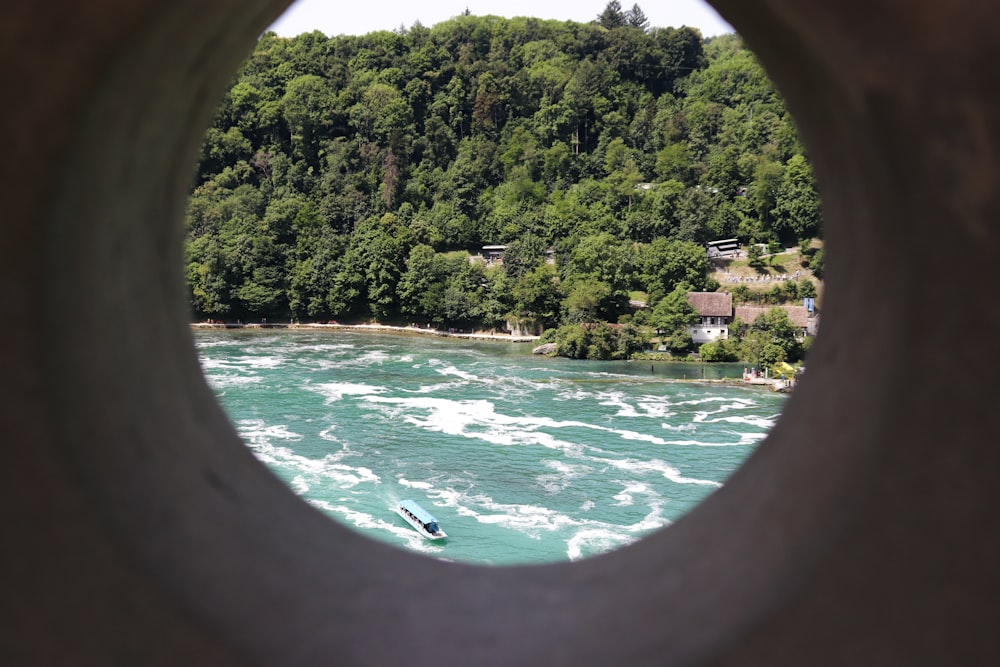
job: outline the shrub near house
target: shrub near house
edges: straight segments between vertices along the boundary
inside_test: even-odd
[[[774,307],[755,316],[743,329],[740,345],[740,358],[756,366],[768,369],[781,362],[794,362],[800,360],[803,352],[803,336],[799,336],[799,328],[792,323],[786,308]]]
[[[639,328],[632,324],[614,325],[603,322],[562,325],[555,333],[556,355],[577,359],[596,359],[600,360],[617,359],[626,359],[643,350],[648,343],[648,339]]]
[[[711,362],[731,362],[739,360],[741,351],[739,343],[737,341],[729,339],[722,339],[702,344],[699,348],[699,355],[702,361]]]

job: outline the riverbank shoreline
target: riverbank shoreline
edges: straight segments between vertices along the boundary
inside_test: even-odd
[[[533,343],[538,342],[539,336],[516,336],[508,334],[462,333],[415,327],[374,324],[303,323],[235,323],[191,322],[191,330],[235,330],[342,331],[397,335],[416,335],[486,342]],[[781,393],[789,393],[793,385],[773,378],[723,378],[685,377],[664,379],[669,382],[700,384],[717,384],[733,386],[755,387]],[[661,362],[674,364],[685,363],[696,365],[708,363],[701,361],[690,361],[638,359],[627,361],[639,364]],[[656,378],[662,382],[664,378]]]
[[[224,323],[194,322],[190,326],[196,330],[229,329],[251,329],[313,331],[345,331],[396,334],[412,334],[448,338],[496,342],[527,343],[537,342],[538,336],[503,334],[471,333],[452,331],[446,331],[409,326],[398,326],[378,324],[290,323]]]

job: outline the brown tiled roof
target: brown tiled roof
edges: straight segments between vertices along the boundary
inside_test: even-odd
[[[701,317],[731,317],[733,313],[732,294],[725,292],[688,292],[687,299]]]
[[[798,328],[807,328],[809,311],[803,306],[798,306],[782,305],[781,308],[787,312],[791,325]],[[771,307],[743,306],[737,306],[735,310],[735,316],[741,320],[746,324],[750,324],[759,316],[770,310]]]
[[[751,306],[737,306],[734,313],[734,317],[739,319],[746,324],[750,324],[760,315],[767,311],[766,308]]]
[[[809,314],[808,309],[804,306],[791,306],[787,305],[781,307],[786,311],[793,326],[801,328],[806,328],[808,324]]]

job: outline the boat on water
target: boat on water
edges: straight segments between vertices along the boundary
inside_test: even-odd
[[[395,511],[420,534],[427,539],[434,540],[439,540],[447,537],[446,533],[441,529],[436,518],[427,511],[415,501],[411,500],[401,500]]]

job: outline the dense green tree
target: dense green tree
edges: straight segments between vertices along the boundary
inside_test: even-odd
[[[727,339],[721,339],[721,340],[705,343],[699,347],[699,355],[702,361],[711,362],[729,362],[738,360],[740,351],[738,344],[731,340]]]
[[[802,155],[795,155],[788,161],[783,180],[777,191],[773,213],[775,230],[789,241],[805,240],[819,235],[820,217],[820,204],[810,166]]]
[[[703,247],[695,243],[680,241],[671,241],[664,238],[657,238],[651,243],[640,248],[639,259],[642,285],[650,296],[651,303],[655,303],[682,284],[692,291],[701,291],[705,289],[708,270],[706,253]]]
[[[621,309],[618,303],[613,288],[607,283],[591,278],[582,278],[568,281],[565,288],[567,294],[562,303],[566,320],[570,322],[593,322],[607,318],[609,314],[617,314]]]
[[[631,9],[625,13],[625,21],[627,25],[644,31],[649,28],[649,22],[645,14],[639,6],[638,4],[634,4]]]
[[[562,356],[570,358],[581,359],[586,358],[589,341],[589,334],[585,326],[581,324],[570,324],[559,327],[556,333],[556,354]]]
[[[647,329],[632,322],[628,322],[623,324],[619,329],[619,343],[616,358],[626,359],[647,349],[650,337]]]
[[[513,280],[517,280],[536,267],[545,260],[547,247],[543,239],[530,233],[513,240],[507,245],[503,258],[503,272]]]
[[[400,277],[398,285],[398,294],[401,312],[406,315],[412,315],[422,322],[444,323],[443,301],[447,274],[447,267],[430,246],[420,244],[411,249],[406,261],[406,270]]]
[[[506,329],[511,323],[511,317],[514,306],[514,297],[512,293],[514,286],[504,272],[499,270],[484,272],[485,282],[481,283],[480,302],[478,308],[478,320],[477,324],[485,328],[495,328]],[[545,321],[532,320],[538,326],[532,326],[530,330],[536,332],[545,325]]]
[[[412,244],[412,236],[395,215],[387,213],[379,219],[371,218],[360,223],[352,236],[336,286],[344,289],[338,300],[343,303],[342,315],[358,314],[362,302],[367,304],[368,314],[378,320],[390,319],[398,313],[397,286]]]
[[[513,316],[519,320],[525,320],[545,326],[551,326],[557,323],[560,313],[561,293],[556,272],[553,266],[548,264],[541,264],[518,278],[512,289],[513,305]]]
[[[554,336],[557,355],[578,359],[623,359],[643,349],[647,341],[639,329],[630,325],[617,327],[604,322],[597,323],[570,324],[559,327]]]
[[[329,315],[327,300],[336,278],[337,258],[341,256],[348,239],[334,234],[325,228],[323,234],[316,246],[313,254],[295,262],[292,269],[289,291],[289,306],[293,317],[300,320],[305,318],[324,319]]]
[[[631,245],[626,241],[617,239],[608,232],[585,236],[574,241],[564,266],[564,278],[590,278],[607,283],[615,291],[626,291],[630,288],[631,277],[634,272],[634,255]]]
[[[318,141],[326,126],[333,106],[333,100],[331,92],[325,81],[319,76],[307,74],[293,79],[287,84],[286,91],[281,100],[281,109],[289,130],[291,143],[295,151],[294,155],[303,159],[311,166],[317,167]]]
[[[627,19],[626,15],[622,10],[619,0],[609,0],[604,10],[597,16],[597,22],[603,27],[609,29],[620,27],[627,25]]]
[[[680,283],[668,294],[657,302],[651,313],[650,321],[657,331],[669,336],[683,335],[688,327],[698,322],[699,317],[696,311],[686,297],[691,288],[685,283]]]
[[[820,248],[813,254],[809,264],[810,269],[816,277],[822,279],[824,270],[825,256],[825,252],[823,248]]]
[[[663,337],[662,342],[670,353],[679,355],[683,354],[691,350],[694,344],[692,336],[688,330],[684,329],[678,329],[671,334]]]
[[[786,310],[775,307],[758,317],[746,327],[740,346],[742,358],[763,368],[769,368],[780,362],[798,360],[802,353],[801,345],[795,335],[795,331],[790,322]]]
[[[625,12],[616,0],[590,24],[461,15],[433,27],[328,38],[318,31],[288,39],[266,32],[234,78],[205,137],[187,209],[186,275],[192,309],[198,318],[409,319],[457,327],[501,326],[508,317],[552,327],[562,319],[615,321],[630,316],[629,291],[645,290],[653,307],[682,281],[699,290],[707,286],[703,241],[734,236],[745,242],[793,241],[818,236],[822,229],[818,194],[806,154],[782,102],[757,61],[735,34],[705,40],[692,28],[651,28],[638,4]],[[507,244],[503,267],[485,268],[468,260],[483,244]],[[792,299],[790,286],[761,297],[774,302]],[[803,255],[822,271],[822,251]],[[554,266],[545,263],[548,248],[555,249]]]
[[[209,236],[202,236],[194,243],[189,244],[187,248],[188,259],[186,272],[192,295],[192,307],[197,314],[213,317],[224,317],[230,310],[227,282],[227,262],[216,240]]]

